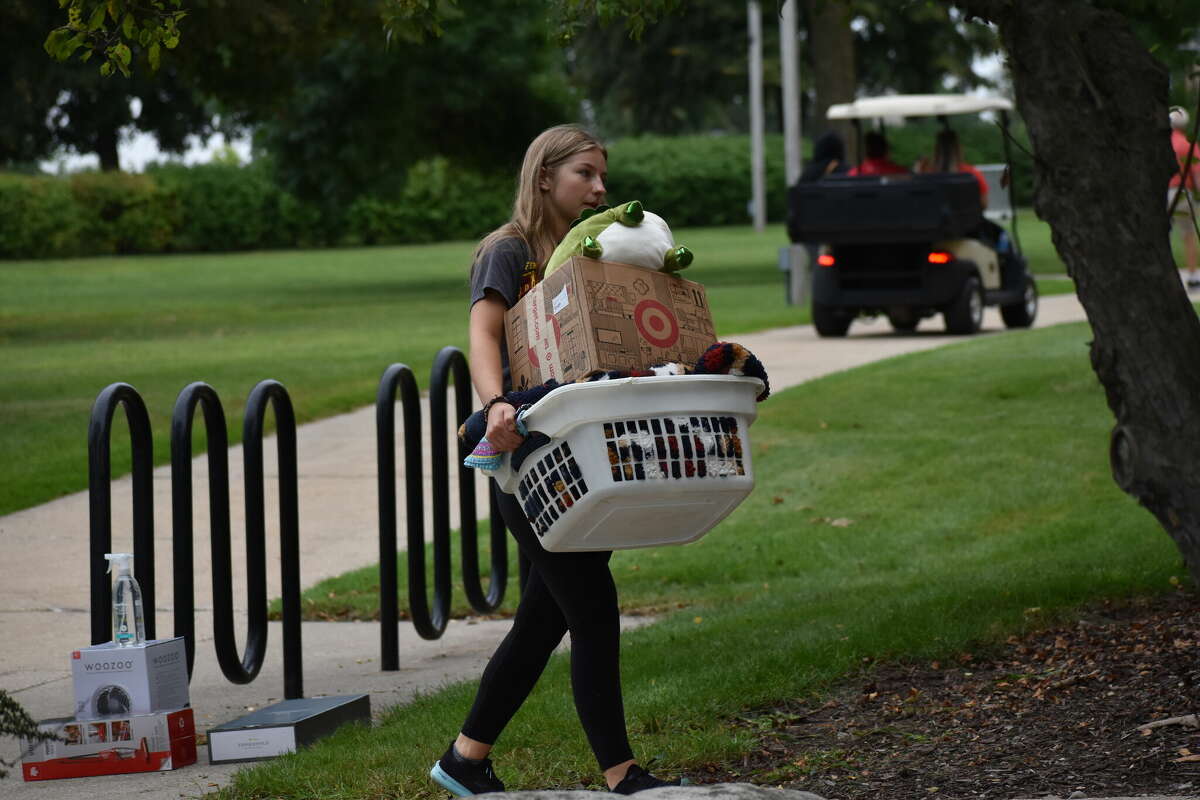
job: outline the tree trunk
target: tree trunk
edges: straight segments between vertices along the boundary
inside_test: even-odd
[[[1200,586],[1200,362],[1200,324],[1183,288],[1169,246],[1166,188],[1175,164],[1169,143],[1167,71],[1136,38],[1126,18],[1081,0],[964,0],[955,4],[998,25],[1013,76],[1017,107],[1027,124],[1035,156],[1034,204],[1038,215],[1050,224],[1054,244],[1073,280],[1092,329],[1091,360],[1116,420],[1110,445],[1111,467],[1117,484],[1152,512],[1180,549],[1194,582]]]
[[[118,147],[119,130],[115,128],[106,128],[98,131],[95,141],[95,151],[99,158],[101,170],[106,172],[120,170]]]
[[[846,140],[848,157],[856,160],[857,148],[853,128],[847,121],[830,122],[824,117],[830,105],[855,100],[856,82],[854,35],[850,25],[851,14],[846,0],[806,0],[805,6],[808,18],[809,55],[811,59],[815,92],[815,101],[810,129],[813,139],[828,130],[835,130]]]

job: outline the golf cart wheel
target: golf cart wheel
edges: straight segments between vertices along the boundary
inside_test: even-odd
[[[971,275],[965,279],[958,295],[952,303],[942,311],[947,333],[969,335],[978,332],[982,326],[984,307],[983,289],[977,276]]]
[[[920,316],[914,309],[908,308],[893,308],[887,312],[887,319],[895,331],[899,333],[911,333],[916,329],[920,320]]]
[[[1025,286],[1022,300],[1020,302],[1001,306],[1000,310],[1003,321],[1008,328],[1026,328],[1032,325],[1037,314],[1039,298],[1036,283],[1032,277],[1027,275],[1025,279]]]
[[[852,320],[852,315],[842,310],[813,302],[812,307],[812,320],[817,333],[822,337],[844,337],[847,333]]]

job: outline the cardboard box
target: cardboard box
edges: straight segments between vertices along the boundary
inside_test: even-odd
[[[505,327],[513,389],[524,389],[552,380],[572,382],[593,370],[634,369],[667,362],[693,364],[716,337],[703,285],[665,272],[576,256],[539,283],[505,314]]]
[[[286,700],[254,711],[241,717],[208,730],[209,760],[214,764],[264,760],[294,751],[332,733],[341,725],[352,722],[370,724],[370,703],[368,694]]]
[[[195,763],[197,755],[193,711],[187,708],[144,715],[135,715],[87,720],[66,717],[39,722],[39,729],[57,733],[64,741],[22,742],[22,773],[26,781],[170,770]]]
[[[140,645],[120,647],[111,642],[74,651],[71,658],[75,700],[75,718],[82,720],[120,715],[145,714],[189,705],[188,680],[184,639],[176,637],[171,639],[152,640]]]

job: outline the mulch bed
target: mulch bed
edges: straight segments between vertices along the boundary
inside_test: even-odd
[[[1008,640],[1006,645],[985,655],[962,653],[949,662],[872,665],[816,702],[798,701],[749,713],[735,723],[756,730],[760,746],[739,765],[711,765],[701,782],[741,781],[804,790],[836,800],[925,798],[1112,797],[1151,794],[1200,796],[1200,664],[1200,595],[1179,591],[1166,596],[1092,608],[1074,624]],[[1143,725],[1174,718],[1173,722],[1150,728]]]

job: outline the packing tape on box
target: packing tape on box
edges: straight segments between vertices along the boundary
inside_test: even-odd
[[[540,282],[531,289],[532,299],[532,313],[526,314],[526,336],[532,353],[536,358],[536,364],[542,382],[553,380],[561,380],[559,344],[553,315],[546,312],[544,285]]]

